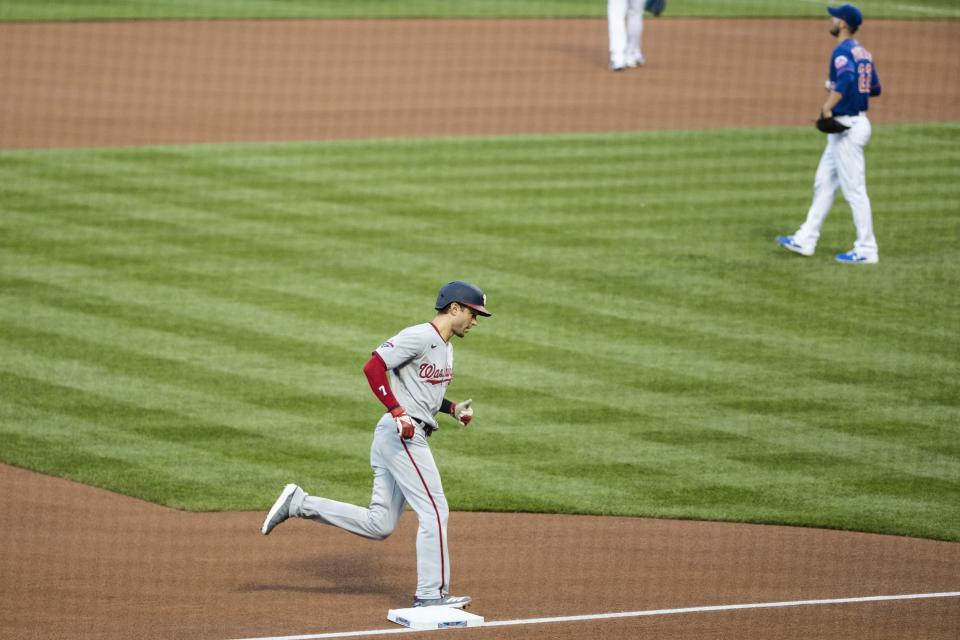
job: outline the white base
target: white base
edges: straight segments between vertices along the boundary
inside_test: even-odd
[[[387,616],[387,620],[415,630],[430,630],[467,627],[482,627],[485,619],[481,616],[469,613],[460,609],[437,606],[397,609],[389,609]]]

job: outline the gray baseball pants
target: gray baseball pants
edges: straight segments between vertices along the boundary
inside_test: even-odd
[[[439,598],[449,593],[450,564],[447,537],[448,508],[439,473],[422,428],[418,426],[412,439],[404,440],[398,435],[395,422],[391,415],[385,413],[377,425],[372,444],[370,458],[374,479],[370,507],[366,508],[297,492],[290,506],[291,515],[338,527],[365,538],[382,541],[393,532],[406,504],[410,505],[420,519],[417,537],[417,556],[418,578],[416,597],[427,599]]]

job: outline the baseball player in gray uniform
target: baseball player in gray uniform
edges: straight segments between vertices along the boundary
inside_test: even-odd
[[[393,532],[406,504],[410,505],[420,519],[417,540],[418,582],[412,606],[444,606],[462,608],[470,603],[471,597],[449,595],[450,563],[447,538],[448,507],[441,481],[427,438],[440,427],[435,417],[439,412],[449,414],[465,427],[473,417],[472,400],[454,403],[443,397],[453,375],[453,348],[449,340],[454,336],[462,338],[477,325],[477,316],[491,316],[486,307],[486,297],[479,288],[467,282],[455,281],[441,287],[435,306],[437,313],[432,322],[408,327],[378,347],[363,369],[371,389],[387,410],[377,423],[371,448],[371,462],[374,478],[370,507],[366,508],[309,495],[295,483],[286,485],[265,518],[261,531],[266,536],[279,524],[291,517],[300,517],[335,526],[365,538],[383,540]]]

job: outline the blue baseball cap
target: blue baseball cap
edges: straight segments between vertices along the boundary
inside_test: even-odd
[[[856,30],[863,23],[863,16],[861,11],[855,6],[851,4],[845,4],[838,7],[828,7],[827,10],[830,15],[844,21],[851,29]]]

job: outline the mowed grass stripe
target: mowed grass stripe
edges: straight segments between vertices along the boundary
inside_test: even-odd
[[[898,326],[894,323],[891,323],[890,325],[895,331],[895,327]],[[908,328],[904,330],[911,330],[908,326]],[[553,257],[548,255],[547,257],[549,258]],[[282,256],[279,258],[277,259],[282,259]],[[556,240],[557,239],[554,239],[554,243]],[[545,230],[544,232],[546,233],[547,231]],[[576,231],[572,232],[570,233],[576,233],[574,232]],[[537,266],[535,265],[530,265],[533,266]]]
[[[509,367],[541,388],[560,396],[573,393],[585,403],[604,385],[613,393],[629,393],[645,406],[657,403],[654,395],[643,390],[653,388],[658,395],[670,389],[670,373],[683,391],[695,380],[699,394],[707,393],[711,398],[738,397],[748,390],[747,384],[766,373],[751,363],[738,363],[732,355],[713,361],[705,360],[702,351],[686,354],[692,357],[687,369],[663,374],[664,364],[654,363],[655,375],[639,380],[622,380],[621,368],[630,361],[594,356],[597,373],[585,388],[579,377],[555,372],[532,363],[539,351],[550,346],[521,342],[509,337],[501,341],[501,357],[497,359],[490,355],[478,357],[478,366],[488,369]],[[235,345],[221,350],[206,342],[179,339],[175,336],[134,330],[129,338],[124,339],[122,325],[108,319],[86,320],[81,314],[47,320],[50,311],[38,306],[38,312],[19,319],[20,323],[30,326],[47,325],[57,331],[61,325],[82,333],[87,326],[93,327],[104,344],[154,344],[156,355],[175,354],[176,359],[198,358],[216,368],[256,372],[281,367],[283,363],[235,354]],[[890,392],[885,389],[875,390],[863,385],[847,392],[844,387],[849,382],[842,380],[836,382],[788,378],[782,381],[787,388],[799,383],[806,383],[806,393],[814,392],[818,395],[851,395],[852,407],[860,404],[871,406]],[[319,391],[331,397],[348,393],[356,385],[344,384],[343,377],[360,379],[356,371],[324,369],[320,364],[310,370],[310,380],[334,386]],[[588,352],[566,349],[565,357],[572,363],[588,356]],[[360,354],[342,351],[340,357],[354,357],[359,369]],[[187,371],[172,370],[171,374],[187,379]],[[309,413],[309,396],[299,400],[305,404],[303,411]],[[143,363],[146,371],[156,371],[156,364]],[[601,338],[605,327],[599,323],[594,329]],[[300,370],[293,370],[287,377],[303,375]],[[911,399],[908,394],[898,393],[904,402]],[[696,395],[692,400],[699,403],[701,395]],[[614,333],[611,338],[628,338]],[[731,350],[738,351],[741,347],[735,344]],[[11,301],[11,306],[26,307]],[[784,400],[797,399],[788,395]],[[667,401],[676,404],[671,396]],[[285,405],[293,399],[287,397]]]
[[[8,450],[33,468],[173,507],[215,511],[248,509],[249,493],[243,482],[252,475],[281,487],[295,471],[308,481],[318,468],[325,468],[323,487],[358,500],[363,493],[358,487],[366,482],[370,473],[363,468],[361,456],[355,458],[306,442],[286,453],[267,446],[253,434],[233,431],[221,441],[202,435],[209,446],[200,446],[200,439],[192,437],[176,440],[169,432],[188,434],[206,428],[213,433],[225,433],[195,420],[151,412],[121,403],[113,403],[67,387],[62,387],[27,378],[0,375],[4,385],[15,385],[35,398],[49,398],[53,400],[44,411],[28,403],[6,402],[0,405],[0,436]],[[353,466],[340,470],[337,465],[351,459]],[[27,432],[14,428],[26,422],[32,426]],[[144,483],[144,475],[150,476],[151,483]],[[145,418],[132,420],[133,415]]]
[[[31,349],[50,349],[63,359],[107,360],[112,368],[128,375],[142,369],[147,387],[151,382],[161,383],[168,375],[176,386],[205,391],[210,395],[210,410],[217,411],[217,402],[233,403],[245,400],[258,406],[277,406],[294,417],[309,418],[323,401],[338,397],[330,394],[312,393],[297,384],[297,376],[316,381],[329,377],[296,372],[285,374],[282,362],[236,354],[232,349],[219,349],[211,343],[179,339],[173,335],[147,332],[124,326],[101,316],[84,317],[79,314],[63,314],[52,323],[50,311],[38,306],[36,312],[20,319],[24,328],[6,325],[4,334]],[[661,398],[652,393],[634,390],[633,394],[642,411],[636,418],[653,417],[649,414],[665,401],[669,411],[676,410],[677,401],[668,394]],[[540,368],[533,367],[528,377],[541,379],[546,393],[570,393],[579,381],[559,380]],[[339,411],[325,413],[330,420],[348,420],[364,409],[363,403],[342,401],[335,406]],[[712,384],[705,380],[697,383],[713,397],[734,396],[745,390],[730,384]],[[705,410],[698,395],[685,402],[684,411],[696,414]],[[252,374],[271,376],[273,371],[292,377],[283,386],[266,379],[255,378]],[[73,343],[56,335],[66,325],[73,335]],[[854,456],[870,446],[858,441],[850,449]],[[578,398],[585,407],[591,404],[591,388]],[[906,456],[899,450],[897,459],[917,458],[917,452]],[[688,379],[676,376],[679,385],[690,387]],[[749,403],[750,411],[757,411],[756,403]],[[909,420],[909,413],[904,411],[902,420]],[[93,343],[80,338],[88,334]],[[653,380],[655,386],[663,387],[663,383]],[[190,365],[190,359],[204,366]],[[827,388],[827,392],[836,393],[836,389]],[[960,473],[960,468],[955,468],[952,473]],[[488,358],[480,364],[490,364]]]
[[[441,197],[447,200],[451,188],[472,196],[463,200],[465,209],[494,207],[501,197],[537,194],[548,202],[566,203],[550,213],[573,223],[583,214],[578,204],[586,198],[601,200],[608,193],[615,205],[624,186],[636,193],[663,184],[668,169],[659,158],[645,158],[644,163],[657,163],[657,173],[651,176],[638,161],[618,167],[615,159],[601,163],[591,159],[583,160],[593,169],[569,169],[570,175],[556,173],[558,160],[552,157],[546,167],[531,175],[501,173],[474,176],[466,186],[467,175],[455,180],[434,176],[429,169],[405,181],[384,166],[339,171],[343,176],[329,176],[322,182],[302,180],[280,172],[266,178],[237,171],[238,175],[208,170],[209,177],[197,177],[205,171],[194,162],[176,161],[177,169],[158,174],[183,178],[159,187],[156,174],[126,178],[120,167],[107,162],[99,171],[80,171],[68,178],[21,173],[19,184],[26,197],[50,198],[62,204],[66,212],[91,206],[116,207],[122,212],[125,205],[151,196],[172,206],[163,212],[170,224],[185,216],[195,225],[198,218],[219,210],[232,219],[252,217],[251,229],[268,222],[280,222],[307,230],[317,229],[317,213],[330,214],[316,205],[294,211],[283,200],[271,199],[264,210],[249,211],[253,202],[262,208],[265,194],[276,194],[280,187],[287,187],[282,193],[298,193],[297,205],[303,206],[302,198],[313,192],[322,193],[317,205],[333,204],[349,209],[348,197],[360,211],[369,211],[369,201],[359,197],[376,191],[381,208],[377,213],[386,218],[403,216],[408,225],[418,211],[396,210],[405,203],[418,210],[421,217],[432,214],[431,200]],[[738,205],[716,197],[717,193],[742,194],[745,186],[781,188],[785,175],[752,176],[738,169],[732,157],[705,163],[690,156],[676,159],[678,170],[688,177],[681,184],[689,182],[691,176],[697,176],[699,191],[676,190],[672,193],[660,193],[654,204],[665,210],[679,205],[696,206],[709,202],[728,209]],[[209,205],[210,211],[176,207],[184,199],[184,191],[197,194],[188,205]],[[704,189],[708,182],[698,176],[713,176],[717,190]],[[365,171],[378,171],[376,182],[365,179]],[[11,185],[12,201],[15,205],[18,185]],[[581,193],[581,197],[569,203],[570,193]],[[543,159],[529,158],[532,165]],[[395,163],[403,163],[403,157],[397,157]],[[362,226],[364,219],[355,221]]]
[[[91,363],[108,362],[114,372],[145,378],[144,383],[173,381],[182,388],[209,393],[211,401],[228,403],[243,402],[266,408],[276,408],[292,417],[315,419],[315,407],[322,393],[336,398],[335,392],[317,386],[316,381],[330,376],[306,367],[294,367],[291,363],[232,350],[207,341],[183,340],[174,335],[133,329],[120,325],[107,317],[65,312],[60,308],[36,306],[36,312],[21,318],[15,323],[5,322],[2,326],[4,334],[21,346],[25,345],[37,352],[54,351],[62,357]],[[69,332],[64,329],[64,322],[70,322]],[[3,297],[0,301],[8,304],[11,299]],[[307,381],[314,381],[308,388]]]
[[[70,351],[70,349],[65,349],[63,344],[62,343],[54,345],[60,355],[65,358],[78,357]],[[186,428],[191,429],[200,429],[199,433],[203,433],[204,425],[200,424],[200,425],[193,424]],[[109,326],[104,329],[109,333],[114,333],[117,327],[111,327]],[[184,371],[185,367],[179,372],[181,377],[185,376],[188,371]],[[284,402],[288,399],[284,398],[278,398],[277,401]],[[105,350],[108,352],[103,355],[107,356],[111,355],[109,350]],[[199,445],[201,446],[205,443],[201,442],[200,441]],[[34,317],[28,320],[36,320]],[[22,342],[24,342],[22,336],[20,336]],[[9,335],[10,331],[8,329],[7,334]],[[191,382],[189,379],[185,382]],[[223,395],[228,395],[230,394],[224,393]],[[229,383],[229,379],[227,382]]]
[[[308,480],[322,467],[324,487],[348,491],[351,499],[359,499],[370,474],[365,450],[356,446],[367,434],[296,418],[241,402],[230,402],[169,384],[162,384],[123,375],[103,365],[95,366],[80,360],[55,360],[26,351],[1,349],[5,404],[24,406],[28,410],[38,403],[62,422],[78,422],[76,428],[50,440],[51,448],[83,451],[92,446],[98,458],[117,460],[124,468],[140,466],[139,478],[127,478],[149,486],[149,499],[179,507],[191,507],[191,501],[178,494],[175,503],[159,496],[153,471],[180,477],[184,482],[206,485],[205,491],[193,494],[193,501],[202,500],[206,509],[242,508],[238,496],[250,498],[248,486],[224,487],[220,484],[237,474],[234,465],[259,467],[256,475],[269,475],[274,482],[296,473]],[[49,431],[46,418],[31,423],[31,429],[3,427],[6,455],[23,455],[28,461],[39,454],[16,447],[18,435],[34,440]],[[112,486],[113,467],[70,469],[66,476],[116,490],[128,490]],[[88,434],[80,422],[95,422],[100,431]],[[224,496],[230,503],[219,507],[209,494]],[[33,466],[53,474],[58,470],[45,463]],[[127,491],[132,495],[148,497],[139,491]],[[122,444],[135,435],[133,446]],[[16,367],[18,374],[7,373],[8,367]],[[102,429],[119,432],[104,436]]]
[[[70,298],[70,293],[59,288],[47,292],[46,299],[64,311],[62,319],[40,306],[35,313],[17,320],[26,327],[48,327],[52,331],[70,331],[81,333],[88,327],[94,332],[93,337],[106,345],[128,344],[133,348],[141,345],[155,357],[170,357],[180,361],[199,358],[207,365],[219,369],[239,372],[276,371],[300,392],[307,392],[306,388],[296,384],[297,377],[302,376],[313,385],[315,394],[336,397],[341,393],[348,393],[354,385],[347,384],[341,387],[316,387],[316,381],[323,380],[337,386],[341,379],[357,372],[323,368],[318,362],[327,354],[320,348],[312,348],[314,366],[306,368],[301,366],[287,372],[293,363],[283,360],[259,357],[265,350],[261,349],[257,354],[237,353],[238,348],[253,348],[263,339],[262,334],[242,335],[231,339],[229,346],[219,347],[214,343],[215,337],[230,336],[234,328],[221,324],[214,327],[203,341],[181,338],[175,334],[142,331],[134,326],[127,331],[107,314],[122,316],[124,322],[151,323],[153,317],[166,318],[174,312],[170,308],[159,310],[155,313],[145,310],[139,313],[119,313],[127,307],[118,300],[112,304],[104,301],[94,307],[92,300],[79,308],[85,312],[95,310],[97,314],[86,321],[82,315],[65,312],[72,307],[64,302]],[[735,398],[743,391],[743,382],[755,379],[759,373],[753,366],[737,365],[730,360],[711,362],[696,362],[699,352],[689,352],[689,368],[678,370],[673,363],[649,362],[642,379],[629,381],[631,385],[655,389],[669,388],[670,384],[694,386],[719,398],[729,395]],[[503,341],[510,362],[522,360],[549,344],[537,345],[532,332],[528,343],[507,339]],[[610,354],[599,361],[601,371],[615,371],[618,366],[630,361]],[[492,362],[481,356],[477,364],[482,367],[494,367],[502,365],[504,361]],[[835,395],[839,389],[826,381],[820,394]],[[298,351],[302,347],[310,349],[311,343],[298,341],[288,347]],[[585,356],[583,351],[570,351],[566,356],[572,360]],[[542,378],[546,373],[534,367],[529,377]],[[631,344],[630,349],[638,354],[643,350]],[[22,308],[27,306],[14,300],[9,303]],[[190,320],[185,318],[180,326],[190,326]],[[548,387],[559,383],[554,380],[548,380]],[[308,404],[310,394],[302,400]],[[726,380],[721,377],[720,373],[727,373]],[[31,284],[20,283],[21,288]],[[740,377],[743,381],[730,381]],[[349,358],[349,353],[340,354]]]
[[[203,428],[202,427],[202,425],[195,425],[195,427]],[[67,355],[69,355],[68,353]],[[716,480],[715,481],[716,483]]]
[[[693,205],[698,205],[703,201],[708,201],[712,196],[714,200],[711,208],[722,208],[732,206],[727,203],[725,198],[716,198],[716,194],[711,195],[711,191],[703,189],[704,184],[708,184],[712,179],[723,185],[731,185],[735,186],[729,191],[738,191],[743,199],[752,197],[745,189],[737,189],[736,187],[753,185],[758,181],[762,181],[769,168],[765,165],[765,171],[758,176],[757,171],[747,171],[741,170],[756,165],[755,159],[753,164],[746,167],[731,166],[728,171],[717,173],[710,167],[688,166],[686,172],[687,178],[680,186],[689,186],[693,181],[701,188],[692,190],[695,195],[706,191],[705,196],[694,201]],[[789,181],[792,193],[796,193],[799,201],[805,205],[809,197],[810,165],[816,163],[808,158],[802,165],[797,164],[793,170],[795,175],[799,172],[806,176],[806,180],[799,180]],[[622,180],[643,181],[645,176],[651,175],[650,166],[636,165],[626,165],[619,170],[613,165],[605,167],[605,174],[623,176]],[[392,184],[389,179],[392,175],[388,170],[381,176],[376,173],[376,177],[382,177],[386,180],[367,181],[365,172],[357,170],[354,174],[354,181],[358,180],[374,189],[377,184],[384,185],[378,193],[389,194]],[[430,196],[430,190],[424,186],[425,179],[435,183],[437,172],[426,169],[422,169],[419,176],[419,188],[424,196]],[[267,183],[267,187],[273,189],[276,194],[277,187],[291,181],[294,185],[298,184],[296,178],[280,172],[275,179]],[[797,149],[788,147],[784,150],[778,141],[778,152],[776,158],[779,158],[781,153],[788,157],[802,158],[804,155],[797,155]],[[214,182],[219,181],[226,183],[221,185],[221,190],[233,189],[230,185],[230,178],[214,172],[212,176]],[[946,171],[949,176],[950,160],[948,156],[946,163],[938,162],[928,162],[930,166],[941,172]],[[943,187],[943,173],[931,177],[930,188],[937,187],[942,191]],[[811,152],[815,153],[819,150],[815,147],[816,139],[798,137],[808,141],[806,149]],[[668,209],[677,203],[666,198],[662,193],[659,199]],[[330,182],[317,184],[315,180],[314,188],[325,190],[330,189]],[[195,167],[188,163],[179,163],[184,165],[183,171],[191,172],[195,171]],[[601,197],[600,192],[606,190],[599,188],[590,193],[588,197]],[[246,207],[240,206],[238,211],[231,211],[230,215],[242,215]],[[653,174],[659,176],[663,168],[658,162],[655,166],[656,170]],[[379,163],[371,165],[370,170],[384,171]],[[499,190],[491,191],[495,196],[506,188],[498,181]],[[728,157],[732,154],[726,149],[721,161],[729,162]],[[398,156],[391,165],[403,164],[403,156]],[[545,171],[549,171],[553,168],[551,162],[541,162],[546,167]],[[751,150],[761,148],[752,141],[747,148]],[[335,180],[338,189],[344,189],[341,178]],[[427,210],[426,215],[433,213],[430,209],[429,201],[422,206]],[[384,216],[390,216],[389,209],[377,212]],[[728,137],[723,137],[719,140],[725,143],[734,141]],[[219,158],[222,152],[211,152],[212,158]],[[426,148],[429,153],[436,151],[434,147],[428,145]],[[569,212],[573,216],[582,213],[578,208],[577,210]],[[535,163],[544,159],[531,157],[531,163]],[[566,212],[562,209],[553,213],[560,216]],[[767,141],[767,145],[776,140],[771,136]],[[409,222],[411,216],[404,211],[403,213]],[[400,143],[395,143],[386,147],[390,149]],[[756,157],[756,152],[751,151],[747,154]],[[578,189],[582,186],[574,183],[573,188]],[[472,199],[463,202],[470,202],[469,206],[474,206]],[[329,200],[321,200],[320,204],[326,204]],[[305,170],[309,172],[314,170],[308,166]],[[879,182],[880,188],[884,186],[885,182]],[[419,164],[415,161],[411,166],[415,167]],[[635,168],[647,170],[631,171]],[[637,156],[642,157],[642,153],[638,151]],[[544,197],[549,197],[549,194],[540,194]],[[320,211],[315,205],[313,211]],[[247,176],[243,174],[242,179],[246,180]],[[924,190],[931,191],[924,185]],[[643,145],[635,144],[634,146],[641,147]],[[310,211],[309,203],[306,211]],[[86,176],[82,182],[87,182]],[[653,212],[645,211],[648,215]],[[335,145],[332,149],[338,149]],[[596,164],[591,162],[589,166]],[[478,181],[481,185],[484,181]],[[917,181],[911,181],[912,185]],[[689,188],[683,191],[691,191]],[[554,155],[550,155],[551,160]],[[203,188],[199,184],[198,188]],[[116,181],[117,177],[112,179]],[[536,200],[540,202],[541,198]]]
[[[644,207],[644,213],[648,215],[657,215],[657,210],[674,212],[677,206],[682,205],[700,207],[709,202],[717,203],[710,206],[710,218],[722,215],[735,215],[738,209],[742,208],[743,202],[731,200],[726,193],[737,193],[742,194],[751,190],[745,188],[758,181],[756,177],[751,178],[751,172],[735,171],[730,171],[722,177],[723,183],[726,187],[725,192],[708,191],[706,195],[698,196],[696,200],[685,199],[668,199],[660,198],[657,203],[658,207]],[[219,186],[219,192],[230,191],[230,200],[211,203],[212,206],[216,206],[224,209],[231,208],[229,214],[231,218],[240,215],[246,210],[249,199],[238,198],[229,184]],[[395,215],[403,216],[406,224],[410,224],[411,220],[416,215],[413,211],[403,210],[394,213],[391,207],[384,207],[382,211],[378,212],[380,217]],[[564,220],[568,221],[582,216],[582,211],[578,210],[567,213],[561,207],[559,210],[550,212],[552,216],[568,215]],[[542,194],[536,199],[542,207],[545,200],[554,201],[563,201],[565,195],[562,191],[559,195],[551,195]],[[493,200],[500,202],[509,189],[498,183],[498,188],[493,195]],[[426,190],[419,194],[423,196],[417,202],[429,202],[430,198],[435,195],[436,189],[432,191]],[[463,200],[470,203],[470,207],[482,206],[483,202],[482,198],[471,197]],[[616,175],[631,175],[629,166],[623,171],[615,171],[609,166],[606,173]],[[143,189],[138,185],[129,185],[136,197],[144,197],[145,193],[139,193],[137,189]],[[706,168],[694,167],[690,171],[691,175],[702,175]],[[766,201],[763,192],[752,196],[739,195],[740,198],[758,198],[762,201]],[[802,189],[804,201],[808,196],[806,184],[798,183],[797,189]],[[772,186],[782,185],[784,180],[778,176],[770,182]],[[278,180],[267,185],[276,191],[282,181],[279,177]],[[211,193],[206,185],[197,185],[197,189],[203,193]],[[427,215],[434,213],[428,204],[419,206],[426,211]],[[256,198],[257,192],[252,194],[253,202],[261,202],[263,198]],[[263,211],[257,211],[252,214],[260,216],[259,220],[264,220]],[[591,193],[591,197],[598,199],[602,203],[601,195]],[[288,216],[282,220],[286,225],[290,223],[290,217]],[[617,189],[605,189],[606,192],[618,193]],[[315,218],[311,218],[312,228],[316,229]],[[581,185],[574,184],[570,189],[579,189]],[[278,213],[275,206],[269,210],[273,213]],[[576,230],[565,232],[572,237]],[[163,200],[165,194],[158,194],[158,199]],[[644,178],[636,178],[637,182],[642,183]],[[637,171],[641,176],[648,172]],[[165,214],[175,216],[176,214],[165,212]],[[186,214],[190,215],[194,213],[187,210]],[[80,182],[87,182],[87,176]],[[271,221],[281,222],[271,217]],[[389,178],[389,173],[383,177]],[[761,177],[759,181],[764,181]],[[943,180],[938,181],[942,184]],[[303,217],[301,213],[299,217]]]
[[[114,0],[74,0],[69,3],[41,3],[23,0],[7,0],[0,8],[0,20],[143,19],[276,18],[550,18],[605,18],[605,5],[581,0],[463,0],[453,3],[446,0],[365,0],[361,2],[344,2],[340,0],[248,0],[242,3],[225,0],[206,0],[202,3],[180,0],[166,0],[156,3],[133,3]],[[801,17],[824,18],[824,3],[808,0],[686,0],[670,4],[661,18],[669,20],[674,17]],[[951,0],[862,0],[861,5],[869,19],[898,17],[929,18],[960,17],[960,12]]]
[[[100,423],[167,443],[181,456],[200,457],[201,467],[183,469],[180,473],[193,486],[216,483],[209,466],[216,461],[209,454],[209,449],[219,443],[230,451],[221,462],[231,464],[238,459],[244,463],[261,459],[262,437],[247,433],[250,425],[229,421],[233,426],[207,424],[191,415],[196,404],[189,398],[179,398],[179,411],[163,408],[178,401],[154,386],[150,399],[132,398],[133,406],[123,399],[104,394],[100,385],[91,385],[87,381],[94,378],[101,379],[104,385],[112,387],[123,380],[110,372],[96,371],[74,362],[75,377],[69,377],[67,386],[25,377],[7,378],[5,386],[23,391],[28,388],[32,398],[42,400],[49,398],[48,403],[72,418],[95,419]],[[325,468],[336,462],[350,461],[356,470],[359,461],[330,445],[330,433],[318,435],[326,448],[319,449],[306,443],[288,443],[296,448],[301,467],[305,461]],[[520,491],[521,496],[532,496],[537,491],[555,482],[555,473],[532,471],[530,486]],[[326,490],[339,490],[336,472],[326,471],[320,483]],[[589,479],[577,478],[570,481],[571,485],[583,489],[597,484]],[[139,443],[132,449],[134,460],[119,458],[125,464],[135,463],[146,443]],[[355,499],[364,491],[355,485],[347,487],[347,495]],[[49,434],[52,430],[45,424],[33,434]],[[5,352],[6,361],[17,363],[17,354]],[[629,488],[615,493],[620,500],[628,496]],[[21,361],[20,365],[31,374],[40,374]],[[117,445],[115,455],[123,456],[125,448]],[[175,465],[177,458],[168,456],[161,459]],[[153,471],[150,461],[144,460],[141,466]],[[266,428],[271,426],[268,419],[261,422]],[[62,436],[77,437],[76,431],[70,436],[61,430]],[[274,464],[288,462],[273,458]],[[190,452],[197,447],[199,455]],[[312,474],[308,471],[306,477],[308,482]],[[287,473],[293,469],[284,466]]]
[[[370,350],[402,326],[425,320],[437,284],[462,276],[484,284],[497,313],[458,347],[452,397],[472,395],[478,403],[477,428],[459,432],[448,420],[433,444],[454,507],[661,515],[821,525],[957,538],[960,465],[956,321],[959,301],[945,287],[956,278],[955,222],[957,125],[877,127],[869,156],[871,183],[884,260],[876,270],[840,269],[828,256],[851,241],[849,211],[839,202],[823,235],[824,254],[805,261],[779,252],[771,237],[796,225],[805,210],[822,139],[804,129],[636,134],[1,153],[0,284],[4,296],[0,332],[5,374],[40,400],[21,423],[4,414],[3,438],[22,442],[3,459],[109,486],[119,476],[125,492],[188,508],[267,506],[263,483],[300,479],[318,493],[362,503],[368,496],[367,448],[378,409],[358,371]],[[105,414],[147,417],[134,445],[122,445],[115,473],[99,473],[79,454],[37,464],[36,439],[62,439],[49,416],[95,424],[99,402]],[[209,483],[214,470],[136,490],[130,454],[141,438],[151,460],[191,459],[190,424],[205,466],[253,465],[229,492]],[[109,435],[91,433],[96,446],[78,442],[77,449],[109,460]],[[30,406],[10,385],[0,395],[15,406]],[[217,431],[226,428],[244,445],[232,451]],[[61,386],[77,394],[65,407],[55,399]],[[169,438],[154,433],[170,423]]]
[[[95,409],[98,405],[97,399],[137,408],[147,413],[168,412],[172,422],[181,425],[171,429],[169,437],[178,442],[196,438],[196,446],[203,447],[205,437],[220,439],[219,434],[208,434],[203,425],[212,426],[226,433],[236,430],[273,439],[279,444],[290,446],[322,437],[326,447],[337,450],[349,436],[346,429],[325,429],[305,438],[303,433],[318,424],[314,421],[288,414],[279,408],[265,409],[249,402],[231,401],[208,395],[202,391],[178,386],[174,380],[163,384],[138,376],[130,376],[106,363],[93,364],[81,359],[63,359],[64,366],[57,367],[58,360],[35,352],[28,348],[3,347],[3,371],[59,387],[72,388],[91,396],[90,406]],[[136,410],[125,411],[125,419],[135,421],[139,418]],[[191,420],[197,426],[194,431],[189,426]],[[344,453],[357,453],[348,447]],[[4,395],[13,393],[8,388]],[[224,445],[230,438],[223,437]]]
[[[69,315],[88,314],[91,319],[87,324],[113,344],[119,327],[126,326],[125,331],[150,336],[151,340],[139,345],[162,357],[188,357],[195,353],[206,354],[211,350],[218,350],[223,357],[250,357],[250,367],[261,368],[273,366],[284,378],[292,381],[295,375],[330,376],[343,373],[342,369],[328,364],[330,352],[326,346],[309,336],[282,336],[209,319],[199,322],[173,304],[153,306],[118,297],[109,297],[91,289],[79,291],[56,281],[44,281],[34,278],[3,278],[0,282],[6,294],[19,294],[23,298],[10,302],[19,306],[20,311],[10,317],[13,321],[34,326],[25,316],[43,313],[42,307],[55,307],[57,311],[49,310],[50,326],[68,335],[75,330],[69,320]],[[319,388],[311,386],[312,393],[340,394],[346,387],[336,386]],[[62,310],[63,316],[54,315]]]
[[[93,263],[99,264],[107,270],[118,269],[124,272],[142,272],[151,258],[142,257],[143,252],[137,245],[124,242],[122,237],[111,241],[112,232],[104,228],[97,238],[106,241],[111,253],[110,258],[100,257],[93,259]],[[316,283],[291,291],[291,286],[285,286],[282,291],[270,286],[268,279],[261,283],[261,277],[250,278],[249,286],[256,291],[259,303],[275,302],[276,308],[286,308],[301,302],[321,302],[316,296]],[[228,270],[230,265],[234,267],[242,266],[243,272],[257,274],[269,271],[270,265],[260,261],[247,261],[244,257],[224,256],[221,265],[211,259],[210,252],[201,257],[195,249],[184,247],[174,247],[171,251],[161,250],[160,255],[177,255],[201,262],[205,267]],[[54,239],[46,240],[46,233],[41,234],[39,229],[25,229],[30,236],[23,245],[40,254],[53,251],[62,237],[72,237],[74,233],[68,224],[55,226]],[[644,318],[638,318],[638,322],[645,322],[645,337],[652,330],[657,340],[670,340],[669,329],[660,318],[668,310],[665,304],[654,310],[645,309]],[[214,291],[230,286],[231,275],[212,275],[185,270],[181,267],[174,270],[181,276],[189,277],[192,283]],[[902,328],[895,323],[870,319],[870,326],[882,327],[885,334],[893,338],[908,332],[923,334],[927,337],[945,337],[942,332],[932,335],[924,328]],[[933,348],[922,364],[923,369],[929,371],[950,370],[955,363]],[[687,317],[698,322],[699,326],[689,325],[687,331],[716,332],[717,324],[704,322],[709,318],[704,314],[700,317],[690,317],[691,310]],[[912,354],[898,354],[889,350],[886,354],[887,361],[896,357],[898,367],[911,366]],[[751,340],[756,341],[757,332],[764,328],[756,326],[745,326],[741,321],[726,334],[733,334],[750,328]],[[366,303],[361,298],[341,311],[348,313],[355,307]],[[771,300],[763,304],[781,307],[786,304]],[[850,358],[850,353],[839,353],[837,359]],[[529,333],[535,334],[543,328],[535,325]],[[168,241],[153,244],[159,248],[169,245]],[[670,305],[684,305],[684,300],[674,300]],[[710,285],[719,288],[723,283],[718,279]],[[563,309],[567,313],[576,313],[578,308]],[[118,256],[114,247],[119,247],[124,256]],[[825,318],[827,322],[836,324],[836,318]],[[729,335],[730,340],[737,341],[737,336]],[[531,289],[545,290],[541,287],[530,286]],[[605,328],[599,324],[598,331],[602,332]],[[651,326],[650,322],[658,322],[659,326]],[[44,240],[37,239],[43,234]],[[547,297],[542,302],[549,303]]]

